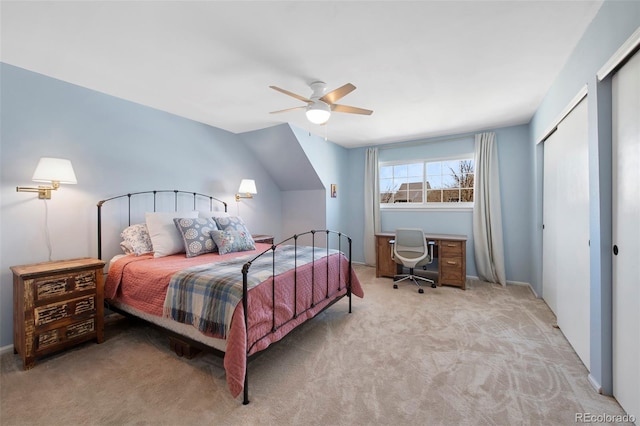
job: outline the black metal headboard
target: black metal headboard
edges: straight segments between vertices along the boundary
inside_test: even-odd
[[[152,191],[143,191],[124,194],[99,201],[97,204],[97,232],[98,258],[102,260],[102,207],[107,202],[127,197],[127,219],[128,225],[131,225],[131,206],[133,197],[141,196],[152,197],[152,210],[148,209],[146,210],[155,212],[157,208],[159,194],[173,193],[173,199],[174,211],[178,211],[179,206],[179,201],[183,202],[180,206],[184,204],[184,197],[193,198],[193,210],[198,210],[198,206],[203,206],[203,203],[208,202],[209,211],[214,211],[214,201],[221,204],[224,208],[224,212],[227,212],[227,203],[215,197],[208,195],[195,192],[176,190],[154,190]]]

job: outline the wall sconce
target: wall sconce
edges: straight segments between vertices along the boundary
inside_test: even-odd
[[[16,186],[16,192],[38,192],[38,199],[51,199],[51,191],[59,188],[60,184],[77,184],[76,177],[70,160],[57,158],[42,157],[39,161],[32,178],[33,182],[43,182],[50,183],[50,186],[26,187]]]
[[[257,193],[255,182],[253,179],[242,179],[237,194],[235,194],[235,198],[236,202],[239,202],[241,198],[253,198],[253,195]],[[240,195],[244,193],[246,195]]]

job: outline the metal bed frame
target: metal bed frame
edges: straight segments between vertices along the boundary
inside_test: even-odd
[[[346,240],[348,247],[348,275],[343,287],[340,278],[340,270],[338,270],[338,290],[333,293],[329,294],[329,265],[328,258],[326,263],[327,269],[325,291],[325,300],[334,298],[313,317],[316,316],[344,297],[348,297],[348,313],[352,312],[351,276],[352,272],[352,239],[343,233],[325,229],[323,230],[313,230],[294,235],[270,247],[244,264],[241,271],[243,288],[242,299],[242,305],[245,313],[244,318],[246,332],[245,374],[243,392],[243,405],[249,404],[248,389],[248,362],[260,352],[249,355],[252,348],[261,340],[267,337],[289,322],[316,306],[312,296],[310,305],[298,312],[297,303],[294,302],[294,310],[293,317],[280,325],[276,325],[275,309],[272,310],[272,322],[271,331],[260,337],[250,347],[248,340],[248,274],[252,264],[258,259],[271,253],[272,259],[272,279],[274,283],[271,294],[273,306],[275,306],[275,278],[276,250],[282,245],[289,245],[293,242],[296,260],[294,270],[294,301],[297,301],[297,289],[298,285],[297,276],[298,267],[297,262],[298,237],[311,235],[313,251],[311,266],[312,277],[311,282],[313,295],[316,286],[315,271],[316,234],[325,235],[326,253],[329,257],[330,238],[332,234],[337,240],[338,251],[342,253],[343,240]],[[173,193],[174,201],[174,211],[178,211],[178,202],[179,196],[193,196],[193,209],[196,210],[198,201],[209,201],[209,211],[213,211],[214,201],[223,205],[225,213],[227,210],[227,203],[215,197],[195,192],[175,190],[154,190],[129,193],[102,200],[97,203],[97,232],[98,258],[102,259],[102,209],[104,204],[110,201],[128,197],[128,224],[131,225],[131,200],[134,196],[149,194],[153,194],[153,211],[156,211],[158,194]],[[153,324],[172,336],[185,341],[191,346],[211,352],[219,356],[224,356],[224,352],[200,342],[195,341],[178,333]],[[105,304],[108,309],[127,316],[133,315],[109,305],[105,299]],[[346,288],[345,294],[336,295]]]

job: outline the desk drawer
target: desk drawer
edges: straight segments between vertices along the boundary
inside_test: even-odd
[[[439,247],[438,247],[441,258],[460,257],[463,255],[463,249],[462,242],[458,241],[442,241]]]
[[[466,289],[466,241],[448,240],[440,240],[438,247],[439,251],[439,262],[440,284],[451,285],[457,286]]]
[[[440,269],[441,275],[440,279],[442,283],[458,284],[464,282],[466,277],[464,276],[465,272],[463,266],[463,261],[461,257],[450,258],[442,259],[441,270]]]

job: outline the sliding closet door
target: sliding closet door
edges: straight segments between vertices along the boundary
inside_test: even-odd
[[[638,359],[640,352],[640,160],[640,53],[636,53],[613,77],[612,87],[613,113],[613,241],[614,245],[613,258],[613,379],[614,395],[626,412],[640,420],[640,369]]]
[[[585,97],[558,125],[557,130],[544,142],[543,257],[543,297],[557,316],[557,324],[587,368],[590,366],[590,316],[589,245],[589,193],[588,158],[588,127],[587,102]]]
[[[561,260],[558,257],[560,235],[559,234],[559,219],[562,213],[561,206],[556,202],[559,198],[558,171],[561,158],[561,143],[557,141],[557,131],[544,143],[543,184],[543,221],[544,225],[543,234],[543,298],[556,316],[558,315],[557,296],[558,291],[557,286],[558,264]]]

